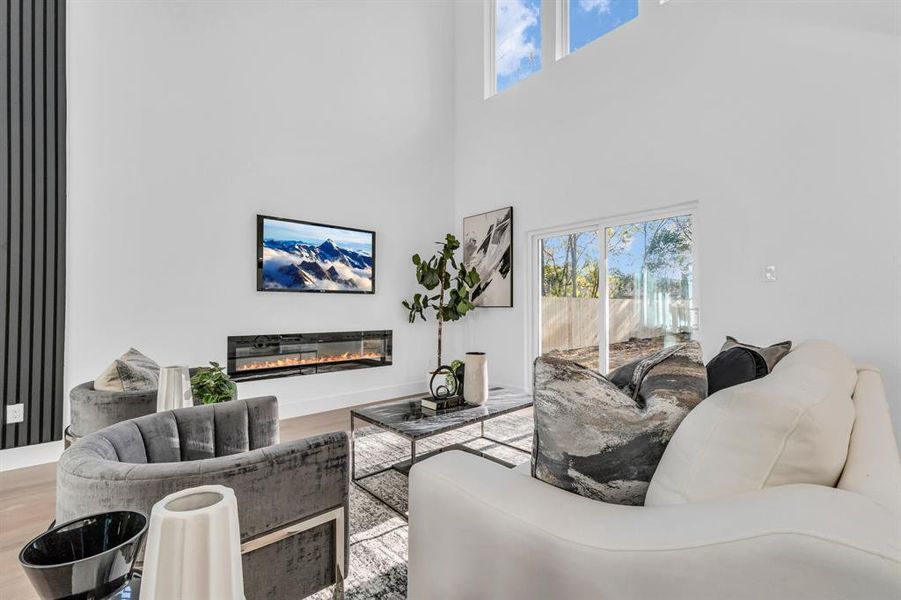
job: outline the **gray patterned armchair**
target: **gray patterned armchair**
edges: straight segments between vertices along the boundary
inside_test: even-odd
[[[219,484],[233,488],[237,498],[241,531],[246,599],[305,597],[339,580],[347,568],[348,444],[346,433],[339,432],[278,444],[278,404],[273,396],[172,410],[123,421],[86,436],[65,451],[58,463],[56,513],[57,522],[114,509],[136,510],[148,515],[154,503],[173,492],[198,485]]]
[[[66,429],[66,437],[67,445],[87,435],[110,425],[129,419],[144,416],[155,412],[157,404],[157,389],[133,392],[95,390],[93,380],[79,385],[70,391],[70,424]]]

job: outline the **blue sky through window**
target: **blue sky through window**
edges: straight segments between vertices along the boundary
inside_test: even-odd
[[[495,47],[496,89],[500,93],[516,82],[540,70],[541,64],[540,0],[496,0]]]
[[[340,228],[277,220],[266,218],[263,223],[263,238],[282,241],[299,241],[309,244],[318,245],[329,239],[341,246],[359,251],[372,252],[372,233],[357,231]]]
[[[569,0],[569,39],[570,51],[574,51],[635,18],[638,16],[638,0]]]

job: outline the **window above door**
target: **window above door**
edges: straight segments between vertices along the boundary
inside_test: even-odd
[[[492,0],[486,3],[486,97],[502,92],[514,84],[541,70],[542,65],[541,0]]]
[[[558,36],[557,53],[558,59],[594,41],[638,17],[639,9],[639,0],[558,0],[557,5]]]
[[[544,60],[553,62],[609,34],[637,18],[639,14],[639,0],[486,0],[484,20],[485,99],[501,93],[542,70]]]

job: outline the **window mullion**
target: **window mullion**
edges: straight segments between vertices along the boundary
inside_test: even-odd
[[[496,0],[488,0],[483,3],[484,7],[484,16],[483,20],[485,29],[484,32],[484,71],[485,75],[484,86],[485,99],[497,94],[496,59]]]
[[[553,14],[555,15],[555,59],[559,60],[569,54],[569,0],[555,0],[556,8]]]

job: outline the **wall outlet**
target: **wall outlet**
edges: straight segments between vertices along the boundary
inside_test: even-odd
[[[20,423],[24,421],[24,404],[18,403],[19,404],[7,405],[6,408],[6,423],[9,424]]]
[[[763,278],[764,282],[773,282],[777,281],[776,266],[772,265],[769,265],[764,268]]]

